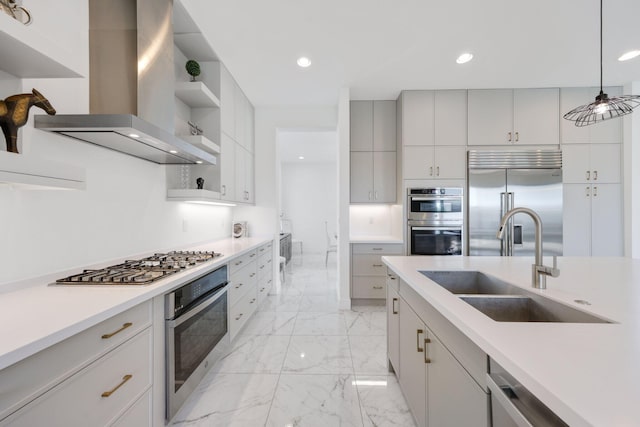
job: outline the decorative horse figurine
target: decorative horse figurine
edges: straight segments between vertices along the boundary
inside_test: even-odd
[[[55,115],[56,111],[46,98],[40,93],[36,89],[32,89],[32,94],[18,94],[7,97],[4,101],[0,99],[0,123],[6,142],[6,147],[8,152],[18,153],[17,144],[17,139],[18,129],[26,124],[28,117],[29,110],[33,105],[40,108],[50,115]]]

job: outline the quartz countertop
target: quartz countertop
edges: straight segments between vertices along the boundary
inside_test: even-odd
[[[532,257],[398,257],[384,256],[384,263],[492,358],[502,366],[552,410],[571,426],[636,426],[640,425],[640,317],[640,261],[626,258],[558,258],[559,278],[547,277],[547,290],[539,290],[531,288],[531,271]],[[478,270],[575,308],[615,322],[610,324],[544,323],[515,323],[494,321],[421,274],[419,270]],[[575,300],[587,300],[590,305],[577,304]],[[545,265],[551,265],[551,260],[547,259]]]
[[[229,260],[272,240],[271,238],[250,237],[238,239],[224,239],[187,247],[176,248],[176,250],[202,250],[220,252],[223,256],[185,270],[148,285],[137,286],[117,285],[94,286],[84,285],[50,286],[56,279],[79,272],[79,269],[71,270],[7,285],[0,286],[0,360],[0,370],[143,302],[166,293],[206,272],[229,262]],[[117,259],[85,268],[101,268],[125,260]],[[148,253],[134,258],[140,258],[154,254]]]
[[[383,235],[378,236],[352,235],[350,238],[350,243],[355,244],[361,243],[384,244],[388,243],[391,244],[403,244],[403,239],[397,236]]]

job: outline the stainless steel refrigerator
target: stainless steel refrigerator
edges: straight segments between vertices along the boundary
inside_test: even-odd
[[[513,207],[525,207],[533,209],[541,217],[543,228],[543,252],[545,256],[562,255],[562,152],[557,150],[499,151],[482,151],[470,150],[468,154],[468,184],[466,246],[468,255],[515,256],[533,256],[535,251],[535,228],[532,220],[528,215],[518,214],[513,216],[502,239],[497,239],[496,235],[502,215]]]

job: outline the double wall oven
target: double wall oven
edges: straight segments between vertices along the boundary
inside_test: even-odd
[[[408,188],[407,215],[407,255],[463,255],[463,189],[459,187],[448,187],[444,188]]]

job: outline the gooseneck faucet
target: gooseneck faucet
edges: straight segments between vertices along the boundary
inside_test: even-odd
[[[557,267],[557,257],[553,256],[553,267],[543,266],[543,259],[542,234],[542,223],[541,219],[537,213],[531,209],[523,207],[516,207],[505,213],[501,220],[499,228],[495,238],[502,239],[507,223],[512,216],[518,213],[523,213],[529,215],[533,220],[535,227],[535,262],[532,266],[532,287],[540,289],[546,289],[546,276],[559,277],[560,271]]]

